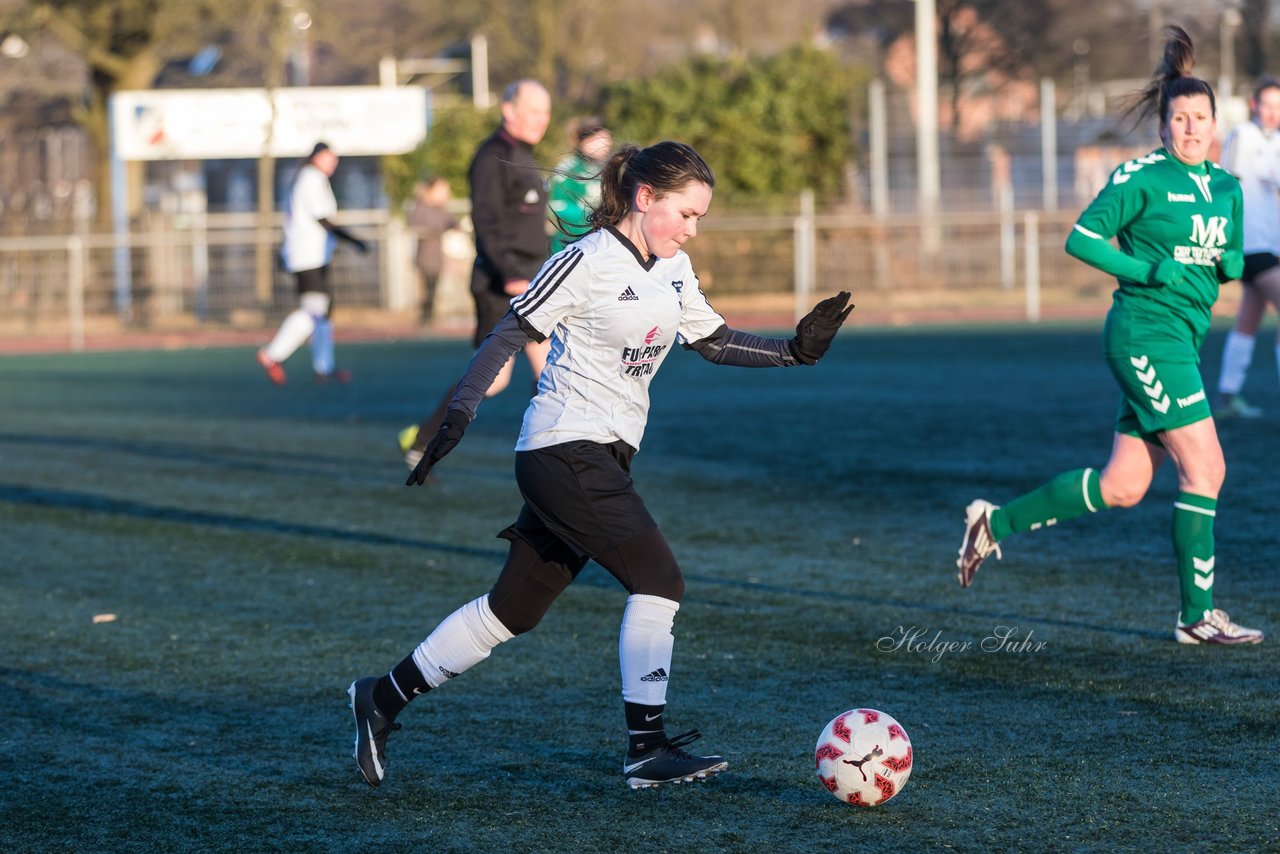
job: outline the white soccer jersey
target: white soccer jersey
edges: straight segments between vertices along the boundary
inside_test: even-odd
[[[286,269],[290,272],[318,269],[329,263],[333,254],[335,239],[318,221],[334,216],[338,208],[327,176],[313,164],[306,164],[299,172],[291,189],[285,217],[282,254]]]
[[[681,251],[669,259],[642,259],[634,245],[613,229],[599,229],[548,259],[526,292],[512,300],[512,309],[526,323],[551,339],[550,353],[536,395],[528,409],[515,450],[532,450],[579,439],[605,443],[621,440],[638,450],[647,421],[650,381],[674,343],[692,343],[713,334],[725,321],[706,301],[687,255]]]
[[[1249,121],[1234,128],[1227,137],[1223,149],[1222,165],[1239,179],[1243,195],[1243,250],[1246,254],[1267,252],[1280,255],[1280,157],[1280,132],[1266,132],[1254,121]]]

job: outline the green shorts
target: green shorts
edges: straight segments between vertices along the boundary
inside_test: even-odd
[[[1181,359],[1172,360],[1140,353],[1121,355],[1112,353],[1107,359],[1109,368],[1119,384],[1123,395],[1117,414],[1115,432],[1134,436],[1156,444],[1161,444],[1156,434],[1188,425],[1210,417],[1211,411],[1198,365]]]

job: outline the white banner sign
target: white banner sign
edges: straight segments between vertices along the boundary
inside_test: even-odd
[[[124,160],[256,158],[268,154],[280,158],[305,156],[322,140],[340,156],[396,154],[410,151],[426,136],[428,116],[428,92],[420,87],[298,87],[275,89],[273,99],[266,89],[124,91],[114,94],[111,101],[112,140],[116,156]]]

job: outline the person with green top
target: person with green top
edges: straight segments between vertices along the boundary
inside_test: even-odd
[[[1078,219],[1066,243],[1066,252],[1119,280],[1103,332],[1103,355],[1122,392],[1110,459],[1100,473],[1088,467],[1062,473],[1044,485],[1001,506],[977,499],[966,508],[966,531],[957,563],[960,585],[968,587],[981,564],[1010,534],[1042,528],[1109,508],[1134,506],[1144,497],[1160,464],[1170,458],[1177,469],[1179,492],[1174,503],[1172,530],[1182,605],[1174,632],[1178,643],[1231,645],[1261,642],[1264,633],[1236,624],[1212,603],[1215,578],[1214,525],[1218,497],[1225,475],[1225,462],[1197,362],[1220,285],[1242,274],[1242,195],[1238,179],[1206,158],[1216,133],[1216,105],[1212,87],[1192,75],[1193,47],[1184,29],[1171,26],[1161,62],[1136,107],[1141,116],[1157,115],[1162,146],[1117,168],[1101,192]]]
[[[571,137],[574,145],[574,151],[561,161],[553,171],[548,182],[548,204],[554,228],[551,238],[550,253],[554,254],[592,230],[587,218],[600,199],[600,176],[604,165],[612,153],[613,139],[610,131],[593,116],[572,121]]]

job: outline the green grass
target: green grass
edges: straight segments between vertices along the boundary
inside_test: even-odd
[[[1164,470],[1144,505],[1013,538],[965,592],[952,575],[964,503],[979,495],[1001,502],[1063,470],[1106,461],[1116,395],[1093,328],[847,331],[820,368],[772,372],[720,369],[677,351],[654,382],[654,412],[634,476],[688,575],[668,710],[672,728],[699,727],[730,772],[703,785],[630,793],[622,784],[616,636],[625,594],[601,569],[590,567],[537,628],[407,711],[390,743],[389,780],[373,792],[355,774],[345,688],[354,676],[385,672],[453,608],[489,589],[505,552],[495,536],[520,507],[510,468],[522,403],[513,391],[491,401],[430,488],[405,489],[394,434],[428,408],[469,357],[465,342],[417,342],[339,347],[358,380],[347,387],[311,385],[300,353],[289,387],[271,388],[245,350],[5,357],[0,363],[0,776],[0,849],[7,851],[177,850],[666,851],[1036,850],[1278,850],[1280,695],[1276,435],[1280,393],[1264,347],[1246,392],[1270,411],[1262,422],[1221,424],[1229,471],[1218,518],[1218,604],[1272,636],[1263,646],[1231,650],[1178,647],[1170,638],[1178,604],[1169,533],[1175,478]],[[830,717],[855,705],[884,709],[912,735],[917,766],[905,790],[887,806],[863,811],[837,804],[813,775],[813,742]],[[877,649],[878,639],[910,630],[975,647],[942,655]],[[1041,650],[1002,655],[975,648],[1002,625],[1045,644]],[[1206,346],[1205,376],[1216,378],[1220,334]]]

